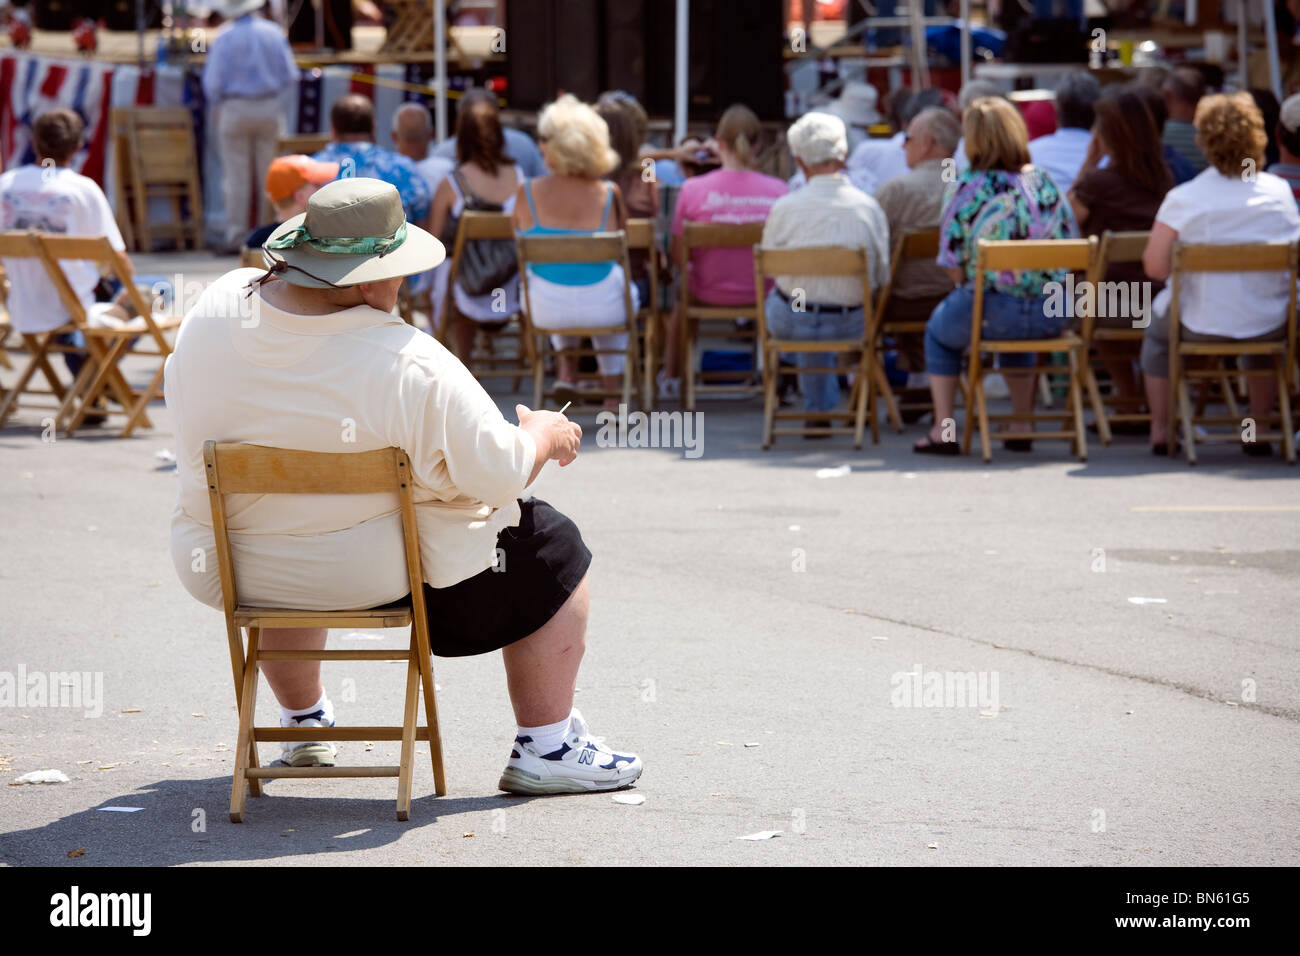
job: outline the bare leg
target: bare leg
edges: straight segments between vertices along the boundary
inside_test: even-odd
[[[259,663],[280,705],[291,710],[301,710],[314,705],[325,694],[320,675],[320,661],[267,661]],[[262,650],[320,650],[326,646],[327,628],[282,628],[262,630],[259,645]]]
[[[933,423],[929,432],[929,437],[931,442],[955,441],[955,398],[959,377],[931,374],[929,380],[934,408]],[[952,430],[945,433],[945,420],[952,422]]]
[[[1017,414],[1029,414],[1034,409],[1034,391],[1036,383],[1037,374],[1013,372],[1009,370],[1001,370],[1008,388],[1013,412]]]
[[[1266,430],[1263,426],[1268,420],[1273,411],[1277,398],[1277,379],[1251,376],[1247,381],[1250,409],[1250,413],[1256,424],[1257,430]]]
[[[1169,379],[1156,377],[1148,373],[1144,376],[1148,407],[1151,415],[1150,439],[1152,445],[1167,443],[1170,437],[1167,428],[1170,398]]]
[[[517,723],[521,726],[537,727],[567,719],[572,708],[576,676],[585,648],[585,635],[589,606],[588,584],[585,577],[566,602],[546,624],[529,636],[502,649],[508,687]]]
[[[1108,374],[1115,386],[1120,399],[1135,399],[1139,397],[1139,389],[1132,362],[1113,341],[1099,340],[1094,344]]]

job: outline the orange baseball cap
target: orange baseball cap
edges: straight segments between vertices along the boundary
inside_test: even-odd
[[[272,202],[280,202],[291,196],[298,188],[307,183],[323,185],[337,178],[339,171],[339,163],[317,161],[303,154],[276,157],[267,169],[265,185],[266,191]]]

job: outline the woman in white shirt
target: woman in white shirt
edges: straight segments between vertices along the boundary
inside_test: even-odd
[[[1267,138],[1261,113],[1248,93],[1212,95],[1201,99],[1195,114],[1196,142],[1211,164],[1201,174],[1168,192],[1156,216],[1143,258],[1144,271],[1153,280],[1168,280],[1172,271],[1175,242],[1230,244],[1296,240],[1300,235],[1300,213],[1289,185],[1279,177],[1262,171]],[[1192,273],[1180,279],[1180,337],[1185,341],[1274,341],[1284,334],[1288,295],[1286,273]],[[1156,297],[1140,355],[1151,416],[1151,441],[1155,454],[1167,454],[1169,402],[1169,306],[1172,287],[1167,285]],[[1276,383],[1261,376],[1248,378],[1251,416],[1257,421],[1268,419],[1276,399]],[[1243,442],[1243,450],[1250,455],[1267,455],[1272,451],[1268,442]]]

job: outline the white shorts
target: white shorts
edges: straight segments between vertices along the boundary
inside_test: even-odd
[[[528,278],[528,293],[531,323],[540,329],[596,327],[626,327],[627,321],[624,300],[625,277],[622,267],[616,264],[605,278],[596,283],[578,286],[558,284],[537,276],[530,267]],[[604,375],[620,375],[624,368],[627,336],[626,331],[593,337],[594,348],[603,351],[596,357],[600,373]],[[555,349],[575,348],[581,340],[574,336],[552,335],[552,344]],[[639,298],[636,286],[630,288],[633,312],[639,308]]]

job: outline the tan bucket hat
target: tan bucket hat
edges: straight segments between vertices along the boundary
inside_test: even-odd
[[[307,211],[282,223],[263,244],[262,253],[268,268],[289,283],[310,288],[343,287],[421,273],[437,266],[446,258],[443,244],[424,229],[406,221],[398,191],[393,185],[376,179],[357,177],[337,180],[322,187],[308,199]]]

